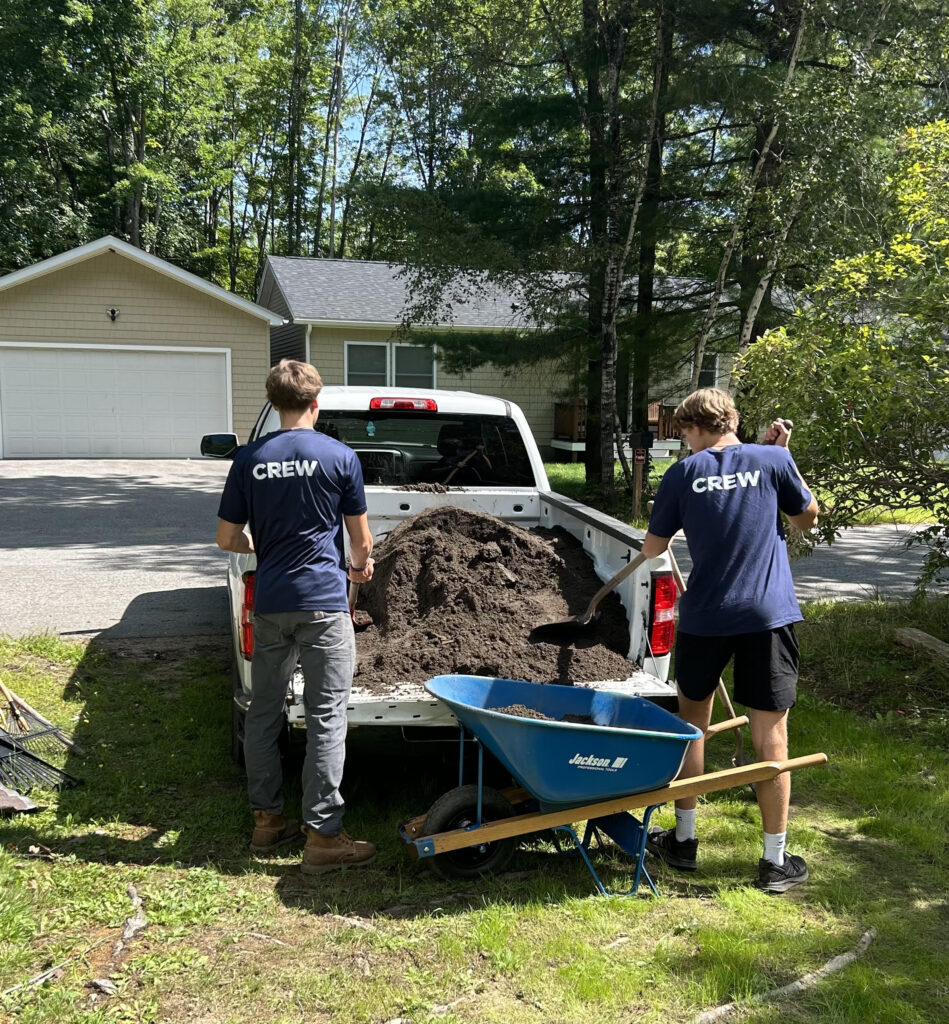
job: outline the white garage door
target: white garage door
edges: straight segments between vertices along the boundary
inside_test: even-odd
[[[227,359],[225,351],[117,349],[42,346],[8,347],[0,345],[0,452],[4,458],[81,457],[197,457],[201,435],[230,428]]]

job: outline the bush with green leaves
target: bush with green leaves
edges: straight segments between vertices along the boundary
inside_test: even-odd
[[[767,333],[747,350],[738,367],[745,419],[762,425],[778,414],[794,419],[793,453],[803,474],[819,495],[822,511],[820,530],[827,541],[872,508],[928,511],[935,523],[914,537],[931,548],[919,583],[923,585],[949,575],[949,345],[949,122],[937,121],[900,137],[890,181],[895,213],[885,245],[835,263],[786,326]]]

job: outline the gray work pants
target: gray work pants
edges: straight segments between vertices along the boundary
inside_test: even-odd
[[[303,697],[307,734],[306,754],[303,775],[303,823],[326,836],[340,832],[344,806],[339,789],[343,771],[347,725],[346,711],[355,665],[355,638],[350,613],[308,611],[254,615],[255,644],[252,665],[252,700],[246,716],[244,749],[251,809],[283,812],[281,760],[277,743],[284,723],[284,707],[289,683],[299,658],[305,681]]]

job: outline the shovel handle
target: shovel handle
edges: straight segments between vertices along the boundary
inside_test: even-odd
[[[593,597],[584,613],[578,617],[578,623],[586,625],[592,618],[597,607],[602,600],[646,561],[646,557],[641,553],[630,560],[629,564],[612,577]]]

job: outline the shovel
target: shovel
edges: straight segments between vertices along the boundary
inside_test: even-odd
[[[645,555],[639,554],[628,564],[598,590],[582,613],[569,618],[539,625],[533,629],[529,635],[529,642],[558,642],[569,643],[578,633],[582,633],[593,621],[597,608],[604,598],[646,561]]]

